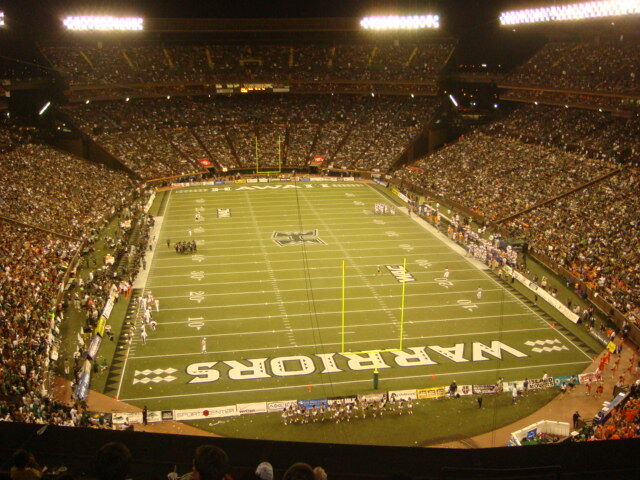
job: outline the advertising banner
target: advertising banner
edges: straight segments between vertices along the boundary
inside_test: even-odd
[[[364,394],[358,395],[358,400],[361,402],[366,402],[381,401],[387,398],[387,394],[386,392],[382,392],[380,393],[376,393]]]
[[[261,413],[267,413],[267,406],[266,402],[253,402],[255,403],[236,404],[238,415],[252,414]]]
[[[115,425],[121,425],[125,424],[129,425],[136,424],[141,424],[143,421],[142,416],[142,412],[122,412],[118,413],[112,413],[112,423]]]
[[[320,406],[329,406],[328,399],[324,398],[322,399],[298,400],[297,402],[299,406],[303,406],[307,409]]]
[[[354,396],[336,397],[329,398],[328,401],[329,405],[333,405],[336,404],[341,405],[348,404],[352,404],[356,403],[357,398],[354,394]]]
[[[503,387],[495,384],[486,384],[484,385],[472,385],[472,390],[473,394],[492,394],[499,393],[503,391]]]
[[[94,335],[92,338],[86,353],[87,358],[91,360],[93,360],[96,356],[100,347],[102,341],[102,337],[98,335]]]
[[[209,409],[209,413],[212,418],[220,418],[236,416],[238,415],[237,409],[237,405],[230,405],[228,406],[216,407]]]
[[[147,414],[147,422],[150,423],[158,423],[162,421],[163,420],[161,411],[148,411]]]
[[[472,385],[459,385],[457,390],[457,394],[461,396],[473,395],[473,390]]]
[[[108,299],[106,302],[102,312],[102,316],[103,316],[107,319],[109,318],[113,308],[114,304],[114,298],[110,295]]]
[[[389,391],[388,394],[390,400],[410,400],[408,399],[414,400],[418,398],[416,389],[410,390],[403,390]]]
[[[602,380],[602,376],[600,372],[587,372],[589,373],[580,374],[578,375],[579,383],[582,384],[597,382],[603,381]]]
[[[163,410],[161,413],[161,419],[164,421],[169,421],[174,420],[174,414],[173,410]]]
[[[100,316],[94,331],[95,334],[104,337],[106,322],[107,322],[107,318],[103,316]]]
[[[449,387],[443,386],[439,387],[436,387],[420,389],[417,390],[417,395],[418,399],[431,399],[440,398],[444,397],[447,393]]]
[[[281,412],[285,409],[287,409],[291,406],[297,406],[297,400],[288,400],[284,401],[278,401],[266,402],[267,413],[277,412]]]
[[[568,385],[571,383],[575,385],[579,383],[579,380],[577,375],[570,375],[566,376],[559,376],[553,377],[555,387],[561,387],[564,383],[564,385]]]

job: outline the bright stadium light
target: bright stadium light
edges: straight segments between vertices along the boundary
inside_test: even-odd
[[[4,27],[5,25],[5,15],[3,11],[0,11],[0,27]]]
[[[594,18],[640,14],[640,0],[602,0],[587,2],[570,4],[502,12],[500,16],[501,25],[512,25],[543,22],[577,20]]]
[[[51,103],[49,100],[41,109],[39,112],[39,115],[43,115],[47,109],[48,109],[51,104]]]
[[[67,30],[82,31],[138,31],[143,30],[143,18],[139,17],[123,17],[86,15],[84,16],[68,16],[63,19],[63,23]]]
[[[452,94],[449,94],[449,97],[451,101],[455,107],[458,107],[458,103],[455,98],[454,98]]]
[[[365,29],[378,30],[410,30],[431,28],[435,29],[439,28],[439,15],[427,14],[429,15],[417,15],[401,16],[397,15],[383,16],[371,16],[365,17],[360,20],[360,26]]]

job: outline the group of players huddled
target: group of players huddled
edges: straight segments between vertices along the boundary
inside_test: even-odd
[[[383,417],[385,415],[394,415],[413,414],[413,400],[410,399],[388,400],[385,398],[379,400],[361,401],[356,400],[354,403],[334,403],[327,406],[323,405],[306,408],[301,405],[292,405],[282,411],[282,420],[285,425],[292,424],[301,424],[323,422],[332,422],[336,423],[345,422],[358,419]]]
[[[197,248],[195,240],[190,241],[180,241],[175,243],[174,246],[176,253],[183,254],[188,254],[197,252]]]

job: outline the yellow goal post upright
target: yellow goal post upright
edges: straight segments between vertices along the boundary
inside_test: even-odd
[[[399,339],[397,348],[379,349],[375,349],[363,351],[347,351],[345,348],[345,331],[346,321],[345,314],[346,292],[346,265],[345,260],[342,260],[341,305],[341,354],[351,354],[358,355],[391,352],[397,352],[403,350],[404,326],[405,297],[406,287],[406,281],[401,281],[400,318],[400,328]],[[403,273],[406,273],[406,258],[403,258]]]
[[[278,136],[278,170],[260,170],[259,159],[259,143],[257,133],[255,136],[255,171],[256,175],[261,174],[277,174],[281,173],[282,169],[282,159],[281,142],[281,138],[282,137]]]

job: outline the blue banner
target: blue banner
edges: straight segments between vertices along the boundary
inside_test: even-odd
[[[307,409],[315,407],[324,406],[329,406],[328,399],[324,398],[322,399],[298,400],[298,405],[306,408]]]
[[[74,397],[78,400],[84,401],[87,398],[90,385],[90,369],[85,369],[80,375],[76,389],[74,395]]]
[[[93,360],[96,356],[100,347],[102,341],[102,337],[98,335],[94,335],[91,341],[86,353],[86,357],[91,360]]]

